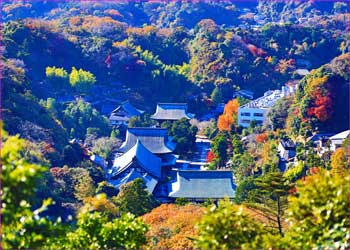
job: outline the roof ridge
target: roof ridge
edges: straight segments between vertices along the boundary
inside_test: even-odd
[[[158,128],[144,127],[131,127],[126,130],[133,130],[137,129],[142,130],[160,130],[158,131],[164,130],[168,130],[165,128]]]
[[[157,103],[157,105],[189,105],[186,103]]]

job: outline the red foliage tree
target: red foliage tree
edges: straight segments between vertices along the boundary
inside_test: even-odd
[[[216,155],[211,151],[210,151],[207,153],[206,162],[210,162],[209,163],[213,161],[216,157]]]

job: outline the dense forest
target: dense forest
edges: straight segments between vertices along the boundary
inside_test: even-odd
[[[350,59],[349,42],[350,4],[345,1],[209,1],[190,1],[123,1],[3,1],[1,5],[2,30],[1,55],[1,106],[2,220],[3,224],[2,243],[4,249],[164,249],[303,249],[326,248],[345,249],[350,247],[349,226],[349,138],[335,151],[318,152],[309,138],[318,133],[338,133],[349,129],[349,93]],[[233,172],[235,184],[235,198],[230,200],[208,201],[197,204],[185,199],[178,199],[172,204],[163,204],[149,193],[140,178],[128,183],[117,190],[108,180],[105,168],[91,159],[90,155],[98,155],[111,165],[115,153],[125,138],[125,128],[110,125],[109,116],[111,111],[126,100],[145,112],[143,116],[130,118],[129,127],[153,127],[157,123],[148,116],[155,110],[157,103],[187,103],[189,111],[196,119],[161,124],[177,144],[176,153],[185,159],[190,158],[194,148],[196,135],[204,136],[212,141],[206,161],[209,170],[229,170]],[[247,89],[256,98],[288,84],[297,84],[295,94],[278,100],[268,112],[266,122],[260,126],[253,122],[246,128],[238,125],[238,108],[251,100],[234,94]],[[297,143],[295,161],[281,170],[277,147],[280,140],[288,137]],[[205,120],[220,104],[225,106],[219,116]],[[114,106],[109,112],[106,106]]]

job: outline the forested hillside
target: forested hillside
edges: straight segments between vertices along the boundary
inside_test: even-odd
[[[158,0],[120,1],[2,1],[1,6],[1,135],[3,242],[3,249],[120,249],[195,249],[313,249],[317,248],[346,249],[350,247],[348,190],[349,168],[349,134],[334,146],[331,137],[349,130],[350,30],[350,4],[346,1],[215,1],[162,1]],[[118,150],[127,136],[127,130],[134,127],[165,129],[174,147],[174,155],[156,155],[163,161],[179,163],[203,160],[204,170],[231,172],[235,195],[228,200],[180,198],[169,200],[158,199],[148,191],[149,185],[137,177],[118,187],[111,178],[113,163],[122,154]],[[264,122],[251,121],[247,126],[240,125],[239,109],[260,97],[268,96],[267,91],[294,89],[292,94],[283,96],[265,110]],[[186,105],[188,117],[176,120],[157,120],[152,116],[158,103]],[[117,125],[110,119],[124,104],[138,114],[123,118],[123,125]],[[175,174],[168,174],[154,189],[158,191],[175,185]],[[295,154],[283,157],[281,140],[291,144]],[[134,147],[136,153],[134,161],[141,153]],[[208,152],[201,148],[207,142]]]

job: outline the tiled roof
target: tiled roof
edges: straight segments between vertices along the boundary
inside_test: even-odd
[[[160,178],[161,176],[161,159],[148,150],[141,142],[142,141],[137,140],[136,144],[125,153],[114,160],[113,166],[113,170],[112,175],[117,175],[121,173],[130,167],[134,163],[140,165],[145,171],[154,176]]]
[[[191,119],[195,116],[192,114],[188,114],[187,111],[187,104],[185,103],[158,103],[157,106],[155,114],[154,114],[150,117],[157,120],[179,120],[183,118]]]
[[[128,117],[137,116],[138,116],[145,112],[143,111],[138,109],[133,106],[129,101],[126,101],[124,102],[114,110],[113,109],[112,114],[117,114],[122,111],[124,111]]]
[[[137,171],[134,169],[131,170],[131,171],[117,179],[110,180],[109,183],[113,185],[116,189],[119,189],[121,185],[125,184],[134,180],[138,178],[140,178],[144,180],[147,190],[151,193],[153,192],[158,182],[158,180],[154,178],[147,173],[142,174]]]
[[[233,182],[233,176],[232,171],[183,171],[177,171],[177,181],[172,184],[172,191],[169,195],[169,197],[178,198],[195,198],[199,199],[214,198],[224,198],[226,197],[233,198],[235,194],[235,186]]]
[[[176,145],[168,140],[167,131],[166,129],[158,128],[128,128],[126,136],[126,139],[122,145],[118,150],[120,152],[126,152],[135,145],[138,139],[149,151],[155,154],[159,154],[170,153],[174,151]]]

